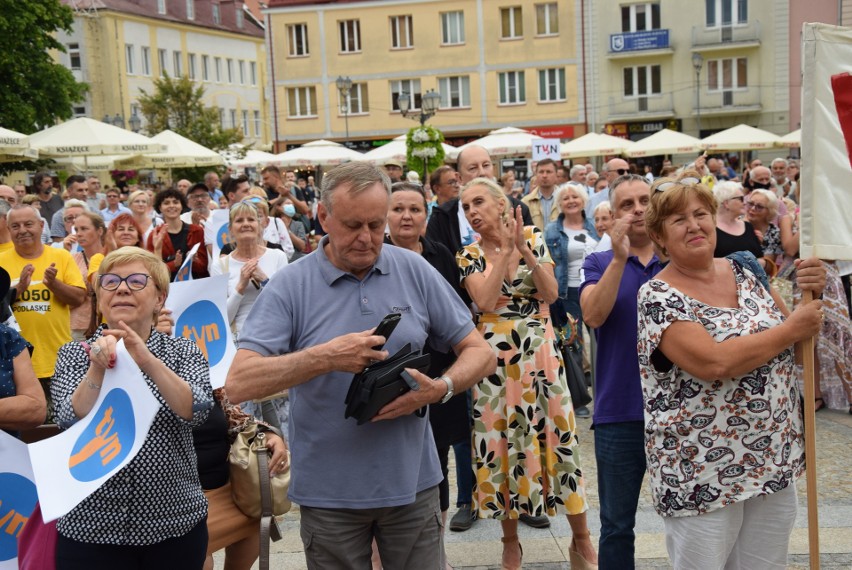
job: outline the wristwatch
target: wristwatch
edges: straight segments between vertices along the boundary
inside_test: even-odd
[[[454,394],[454,385],[452,379],[446,375],[442,375],[442,376],[436,379],[436,381],[444,381],[447,386],[447,391],[439,403],[443,404],[450,400]]]

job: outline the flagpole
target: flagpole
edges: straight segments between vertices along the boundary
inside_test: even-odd
[[[818,517],[816,468],[815,413],[815,336],[802,341],[804,377],[804,427],[806,470],[806,483],[808,526],[809,554],[810,570],[820,570],[819,525]],[[813,292],[806,289],[803,293],[803,303],[810,303],[813,299]]]

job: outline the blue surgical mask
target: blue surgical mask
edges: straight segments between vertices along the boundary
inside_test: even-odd
[[[287,204],[283,206],[283,211],[285,215],[289,217],[293,217],[296,213],[295,206],[291,204]]]

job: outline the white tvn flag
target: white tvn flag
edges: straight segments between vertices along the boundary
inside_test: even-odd
[[[803,96],[801,148],[802,152],[801,187],[800,254],[802,258],[815,256],[822,259],[841,260],[852,260],[852,154],[852,29],[816,23],[806,23],[803,27]]]
[[[129,354],[122,339],[116,346],[116,365],[105,372],[101,391],[91,411],[83,418],[68,429],[55,436],[29,445],[30,455],[44,521],[48,522],[67,514],[135,458],[144,442],[160,406],[159,402],[149,389],[138,366]]]
[[[35,507],[38,497],[27,447],[27,445],[0,429],[0,570],[17,570],[18,566],[17,558],[18,538]]]

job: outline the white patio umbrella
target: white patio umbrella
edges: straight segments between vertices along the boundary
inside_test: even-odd
[[[361,160],[370,162],[375,165],[381,165],[388,160],[396,160],[401,163],[405,163],[407,158],[406,135],[400,135],[391,141],[391,142],[364,153],[360,159]],[[456,147],[442,143],[446,158],[452,156],[457,152]]]
[[[259,165],[267,166],[279,164],[274,154],[259,150],[253,149],[249,149],[242,158],[226,158],[228,165],[240,169],[257,167]]]
[[[532,155],[532,141],[542,139],[542,138],[527,131],[513,127],[506,127],[492,131],[486,136],[466,144],[456,149],[455,154],[456,155],[468,146],[479,146],[484,148],[488,151],[492,158],[503,156]]]
[[[364,155],[335,142],[321,139],[304,144],[298,148],[275,155],[275,159],[284,167],[313,166],[333,166],[352,161],[362,160]]]
[[[634,144],[631,140],[604,134],[590,132],[567,143],[561,144],[561,158],[591,157],[594,156],[617,155],[624,154],[626,150]]]
[[[96,156],[86,157],[80,158],[67,156],[53,158],[58,165],[68,167],[78,172],[85,172],[91,170],[101,171],[118,169],[124,166],[123,161],[132,160],[133,157],[128,155],[100,155]]]
[[[799,147],[801,146],[801,129],[798,129],[780,138],[779,142],[779,146],[790,148]]]
[[[28,136],[11,130],[0,127],[0,162],[24,160],[38,158],[38,152],[30,147],[30,141]]]
[[[740,124],[705,138],[701,142],[705,149],[709,151],[743,151],[774,148],[781,138],[772,133],[743,124]]]
[[[686,134],[668,129],[662,129],[656,133],[632,144],[626,151],[627,156],[632,157],[638,157],[674,154],[684,154],[696,152],[702,148],[700,139]]]
[[[147,153],[131,158],[126,161],[128,165],[151,168],[186,168],[212,166],[225,164],[225,160],[220,154],[201,145],[181,135],[170,130],[165,130],[150,139],[155,142],[166,146],[166,151],[158,153]]]

